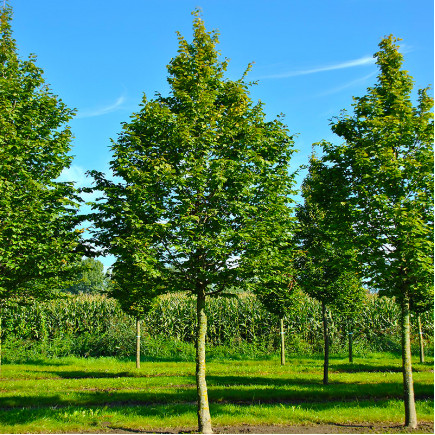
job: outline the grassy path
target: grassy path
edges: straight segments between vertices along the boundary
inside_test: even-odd
[[[26,365],[4,365],[0,378],[0,433],[32,433],[154,431],[164,428],[176,432],[196,428],[196,389],[193,363],[177,362],[143,362],[140,370],[136,370],[133,362],[116,360],[111,358],[91,359],[66,358],[55,360],[39,361]],[[398,426],[399,433],[403,418],[401,361],[399,357],[387,354],[376,354],[349,364],[346,359],[331,358],[330,386],[322,385],[322,361],[318,358],[289,358],[287,366],[281,367],[278,360],[246,361],[209,361],[207,378],[213,425],[224,433],[226,427],[240,427],[240,422],[259,427],[276,427],[269,431],[279,433],[279,427],[298,425],[379,425],[387,423]],[[433,425],[433,398],[434,394],[433,359],[424,364],[415,363],[414,380],[419,420]]]

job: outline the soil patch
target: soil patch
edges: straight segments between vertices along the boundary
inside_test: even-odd
[[[243,424],[236,426],[217,426],[213,428],[215,434],[434,434],[434,422],[424,422],[419,424],[418,429],[407,429],[402,425],[382,423],[380,424],[329,424],[307,425],[287,425],[283,426],[277,425],[247,425]],[[145,430],[133,430],[126,428],[112,426],[104,428],[104,432],[96,432],[99,433],[107,433],[130,434],[134,433],[151,434],[193,434],[198,433],[196,428],[164,429],[156,429],[155,431]]]
[[[369,434],[376,433],[380,434],[397,433],[434,433],[434,423],[423,423],[415,430],[406,429],[403,425],[373,424],[362,425],[352,424],[347,425],[337,424],[299,425],[289,426],[249,426],[245,425],[229,427],[216,428],[214,432],[219,433],[248,434],[339,434]]]

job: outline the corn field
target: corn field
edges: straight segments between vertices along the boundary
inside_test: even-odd
[[[31,351],[51,356],[79,355],[84,356],[128,356],[134,354],[135,338],[135,319],[123,313],[116,301],[102,296],[78,295],[43,303],[35,303],[31,305],[5,307],[2,311],[2,339],[4,343],[6,360],[17,354]],[[208,324],[207,340],[210,346],[227,346],[235,348],[248,344],[261,349],[265,352],[273,352],[278,349],[280,340],[278,318],[266,311],[253,294],[241,294],[233,298],[211,298],[207,304]],[[173,352],[179,352],[185,343],[193,345],[195,332],[196,306],[194,298],[181,294],[173,294],[161,298],[156,306],[143,320],[143,350],[151,353],[154,345],[154,354],[159,354],[168,343],[175,343]],[[400,351],[399,308],[391,299],[370,295],[367,299],[359,316],[354,319],[354,348],[356,352],[377,351]],[[321,353],[323,348],[323,335],[320,303],[304,295],[302,300],[294,309],[291,316],[285,318],[286,344],[288,353],[305,354]],[[344,352],[347,345],[347,325],[341,314],[331,311],[329,323],[332,349],[336,352]],[[433,312],[422,315],[423,332],[428,350],[433,353]],[[417,347],[418,333],[414,318],[412,339]]]

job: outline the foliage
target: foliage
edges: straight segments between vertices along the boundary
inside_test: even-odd
[[[164,288],[161,282],[157,281],[135,264],[131,257],[127,252],[122,257],[117,259],[111,270],[111,286],[108,295],[118,300],[123,310],[137,319],[143,318],[153,307],[156,303],[157,296],[162,293]]]
[[[405,426],[417,428],[411,360],[410,331],[410,310],[421,312],[433,305],[433,250],[434,246],[433,217],[433,173],[434,169],[433,150],[433,100],[425,89],[419,91],[417,107],[413,106],[411,99],[412,80],[408,73],[402,69],[403,57],[399,52],[396,39],[390,36],[381,40],[379,52],[375,54],[380,71],[376,85],[368,90],[365,96],[354,99],[354,115],[350,116],[344,114],[333,122],[332,130],[346,141],[344,145],[337,147],[325,146],[326,158],[345,176],[352,193],[349,198],[352,207],[357,246],[371,286],[390,296],[394,296],[401,307],[402,349],[405,414]]]
[[[301,254],[296,260],[299,285],[311,296],[328,305],[340,307],[351,317],[358,311],[365,294],[362,286],[356,259],[357,253],[353,243],[355,236],[350,217],[349,206],[345,201],[349,194],[349,186],[344,178],[336,168],[327,166],[313,155],[310,160],[309,171],[303,183],[302,190],[304,204],[297,207],[298,228],[296,234],[296,238],[300,246]]]
[[[288,198],[293,178],[287,174],[292,142],[281,120],[266,121],[261,103],[252,105],[244,77],[236,81],[223,79],[228,61],[219,61],[217,33],[206,33],[202,20],[196,17],[194,21],[194,41],[190,44],[179,35],[179,53],[168,65],[170,94],[167,98],[158,94],[155,100],[143,99],[142,109],[125,124],[117,142],[113,144],[114,160],[110,163],[114,174],[124,180],[119,183],[108,181],[102,174],[95,172],[96,188],[104,192],[105,201],[95,206],[98,211],[94,218],[99,231],[96,235],[101,246],[106,250],[137,265],[150,280],[160,279],[169,288],[184,289],[194,293],[201,291],[215,293],[239,284],[244,265],[274,244],[283,230],[280,224],[286,219]]]
[[[236,286],[262,266],[267,251],[277,249],[288,219],[288,206],[293,177],[288,174],[293,143],[284,124],[278,119],[267,122],[261,103],[253,104],[249,96],[249,84],[245,82],[245,76],[235,81],[223,78],[229,62],[219,60],[217,32],[208,33],[196,10],[193,25],[193,41],[189,44],[180,34],[178,55],[168,64],[169,96],[156,95],[154,100],[143,98],[141,111],[133,115],[112,147],[114,158],[110,163],[113,174],[123,180],[118,183],[107,181],[102,173],[93,172],[97,190],[103,191],[103,200],[93,207],[99,211],[92,217],[99,231],[95,233],[97,241],[105,250],[117,256],[123,267],[115,264],[114,272],[129,276],[133,267],[138,280],[127,287],[120,287],[119,298],[125,293],[130,305],[130,293],[142,287],[143,299],[151,299],[158,289],[187,291],[197,296],[197,370],[199,431],[210,434],[211,428],[205,380],[205,339],[207,324],[204,310],[206,297]]]
[[[375,54],[380,71],[377,84],[368,90],[366,96],[354,98],[354,115],[344,114],[333,121],[332,131],[347,141],[343,145],[335,147],[325,143],[326,160],[332,162],[341,172],[352,189],[349,201],[353,209],[353,218],[356,229],[358,246],[372,288],[378,289],[384,294],[408,301],[414,308],[433,305],[433,115],[431,111],[433,100],[428,94],[428,88],[418,91],[418,104],[414,108],[411,101],[412,79],[402,68],[403,56],[398,52],[397,40],[391,36],[380,42],[380,51]]]
[[[74,273],[73,282],[75,283],[64,290],[72,294],[85,293],[101,293],[107,291],[110,285],[108,276],[105,274],[103,265],[100,261],[93,258],[83,258],[77,265]]]
[[[291,318],[296,306],[301,302],[301,290],[296,281],[296,274],[294,261],[297,251],[294,241],[294,220],[289,218],[287,229],[282,234],[278,244],[273,249],[269,249],[261,260],[261,266],[256,269],[255,276],[249,282],[248,288],[255,293],[266,309],[271,313],[282,319],[286,316]]]
[[[26,60],[19,59],[11,28],[11,9],[7,7],[2,10],[0,21],[0,232],[0,300],[16,297],[24,298],[47,296],[50,289],[55,288],[58,278],[65,274],[78,257],[81,230],[74,229],[78,223],[77,210],[79,199],[72,183],[56,181],[63,169],[69,167],[72,157],[68,155],[70,148],[71,132],[66,124],[74,114],[58,97],[52,94],[44,82],[41,69],[35,65],[35,57],[31,56]]]

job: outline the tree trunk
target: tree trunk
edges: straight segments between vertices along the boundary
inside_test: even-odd
[[[198,408],[197,412],[198,418],[198,431],[201,433],[209,434],[213,433],[211,424],[206,381],[205,343],[207,327],[207,319],[205,311],[205,292],[203,288],[199,288],[197,295],[197,320],[196,343],[196,372],[197,394],[197,400]]]
[[[0,310],[0,372],[1,374],[2,366],[2,314]]]
[[[138,318],[136,318],[136,328],[137,332],[136,339],[136,368],[139,369],[140,369],[140,357],[141,351],[140,347],[141,333],[141,320]]]
[[[284,327],[284,322],[282,317],[280,320],[280,327],[281,345],[281,365],[285,365],[285,346]]]
[[[324,339],[324,369],[323,384],[326,385],[329,383],[328,375],[329,361],[329,338],[328,323],[326,305],[323,301],[322,303],[322,315],[323,319]]]
[[[404,395],[405,413],[405,426],[409,428],[417,428],[417,418],[415,406],[414,390],[412,372],[411,352],[410,331],[410,316],[409,301],[403,299],[401,306],[402,309],[401,324],[402,354],[403,374]]]
[[[425,362],[424,353],[424,343],[422,330],[421,323],[421,319],[419,314],[417,319],[418,323],[419,339],[420,357],[420,363],[424,363]]]
[[[348,338],[348,343],[349,359],[349,363],[353,363],[353,329],[350,325],[349,327]]]

